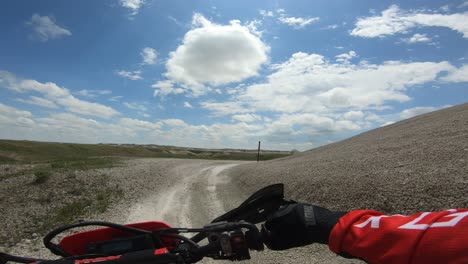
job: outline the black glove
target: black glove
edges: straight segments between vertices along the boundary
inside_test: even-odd
[[[336,212],[317,206],[301,203],[289,204],[284,206],[267,218],[265,225],[262,225],[262,234],[264,242],[269,249],[276,250],[282,250],[306,245],[314,243],[318,243],[327,244],[330,233],[332,229],[339,219],[347,213],[343,212]]]

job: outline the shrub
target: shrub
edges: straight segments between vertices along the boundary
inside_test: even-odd
[[[49,179],[51,175],[51,171],[41,170],[39,171],[34,172],[34,176],[33,184],[40,184],[44,183],[49,180]]]

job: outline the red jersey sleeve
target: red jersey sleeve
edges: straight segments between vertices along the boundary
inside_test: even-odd
[[[329,237],[329,248],[336,253],[346,253],[355,257],[363,259],[371,263],[468,263],[468,209],[454,209],[438,212],[428,212],[418,213],[410,216],[396,215],[385,215],[381,212],[366,210],[359,210],[353,211],[340,218],[339,222],[334,227]]]

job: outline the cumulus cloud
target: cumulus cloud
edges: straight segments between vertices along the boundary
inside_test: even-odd
[[[16,126],[27,127],[34,124],[36,123],[32,120],[33,116],[31,112],[27,111],[20,110],[10,106],[0,103],[0,128],[2,125],[6,125],[7,127],[11,125]]]
[[[407,119],[412,117],[430,112],[437,110],[439,108],[433,107],[416,107],[412,108],[404,110],[400,113],[400,117],[403,119]]]
[[[466,64],[461,67],[451,72],[446,76],[442,77],[441,80],[449,82],[468,82],[468,65]]]
[[[108,95],[112,93],[112,91],[110,90],[92,90],[84,89],[79,91],[73,94],[77,95],[90,98],[94,98],[98,97],[102,95]]]
[[[333,62],[318,54],[296,53],[287,61],[272,66],[273,72],[267,77],[265,82],[237,87],[235,93],[230,93],[231,98],[226,101],[209,101],[200,103],[201,107],[208,110],[217,116],[230,116],[232,121],[257,125],[257,130],[251,130],[252,135],[274,144],[281,148],[291,147],[298,142],[319,145],[326,143],[336,135],[335,140],[343,133],[360,131],[383,124],[388,121],[388,117],[376,115],[376,110],[388,109],[388,102],[405,102],[411,100],[407,92],[408,88],[423,84],[441,80],[440,76],[446,73],[454,73],[464,68],[457,68],[446,62],[412,62],[390,61],[379,64],[361,63],[353,64],[346,60]],[[257,112],[269,112],[273,118],[259,118]],[[420,111],[420,108],[402,113],[402,117]],[[357,56],[346,52],[346,58]]]
[[[88,143],[101,143],[105,142],[120,143],[139,143],[146,144],[150,143],[181,146],[230,148],[245,148],[255,146],[258,139],[258,134],[264,127],[257,125],[251,125],[241,122],[230,124],[215,123],[210,125],[191,125],[180,119],[163,119],[152,122],[126,117],[121,118],[112,122],[83,117],[69,113],[52,113],[45,117],[35,117],[32,113],[14,108],[0,103],[0,138],[37,140]],[[290,148],[289,144],[283,147]]]
[[[22,79],[18,79],[11,73],[4,71],[0,71],[0,86],[3,86],[8,89],[21,93],[28,93],[35,92],[44,95],[47,101],[63,106],[69,111],[75,113],[95,116],[103,118],[109,118],[118,114],[120,114],[112,108],[101,104],[81,100],[73,96],[68,89],[60,87],[56,84],[51,82],[42,83],[35,80]],[[45,103],[45,101],[38,99],[32,99],[32,101]]]
[[[46,16],[41,16],[35,13],[31,18],[26,24],[32,28],[34,33],[33,36],[44,42],[50,39],[55,39],[66,36],[70,36],[72,35],[71,31],[67,29],[56,24],[52,17]]]
[[[352,131],[356,131],[361,129],[360,125],[351,121],[329,116],[312,113],[294,113],[292,114],[282,114],[274,120],[265,124],[260,128],[262,129],[257,132],[260,137],[265,138],[270,142],[281,143],[299,141],[304,143],[306,142],[316,144],[320,144],[322,137],[326,136],[328,137],[341,132]],[[300,149],[304,149],[302,146]]]
[[[200,103],[201,107],[208,110],[212,112],[216,115],[222,116],[225,115],[241,113],[245,113],[254,112],[255,110],[247,105],[247,104],[240,101],[218,102],[209,101],[205,101]]]
[[[161,96],[163,97],[170,94],[180,94],[186,91],[184,90],[186,89],[178,88],[174,87],[174,83],[172,81],[166,80],[164,81],[159,81],[151,86],[151,87],[156,88],[153,93],[153,96]]]
[[[139,11],[141,7],[145,4],[145,0],[120,0],[120,5],[125,8],[129,9],[131,13],[129,14],[132,15],[132,16],[138,14]]]
[[[349,111],[343,114],[343,118],[347,120],[350,120],[354,121],[362,119],[364,117],[364,113],[361,111]]]
[[[210,21],[200,14],[194,14],[192,21],[192,29],[185,34],[182,44],[174,51],[169,54],[169,58],[166,64],[167,71],[166,76],[173,83],[177,83],[195,95],[199,95],[205,93],[209,90],[205,86],[218,86],[241,81],[258,74],[262,64],[267,63],[269,47],[254,33],[246,26],[241,25],[240,21],[234,20],[227,25],[220,25]]]
[[[193,108],[193,106],[188,102],[184,102],[184,107],[187,108]]]
[[[151,65],[156,63],[157,55],[157,53],[155,49],[148,47],[144,47],[146,48],[143,48],[140,54],[141,55],[143,60],[143,64]]]
[[[132,102],[123,102],[123,105],[128,108],[134,110],[136,110],[144,112],[148,110],[146,106],[140,103]]]
[[[357,55],[356,52],[351,50],[347,53],[340,54],[336,56],[335,57],[337,62],[344,63],[349,63],[351,59],[352,59],[358,56]]]
[[[122,77],[132,80],[140,80],[144,78],[141,75],[141,70],[131,71],[119,70],[121,71],[117,71],[117,74]]]
[[[258,121],[262,120],[262,117],[258,115],[254,114],[241,114],[239,115],[234,115],[232,116],[232,120],[236,120],[242,122],[246,122],[246,123]]]
[[[403,41],[410,44],[417,43],[424,43],[431,42],[431,38],[430,38],[425,34],[419,34],[417,33],[412,36],[413,37],[403,39]]]
[[[260,9],[259,12],[262,17],[273,17],[274,15],[275,14],[271,11],[264,10]]]
[[[37,105],[43,107],[55,109],[58,108],[57,104],[50,100],[46,99],[42,97],[33,96],[29,96],[29,99],[25,99],[19,98],[15,100],[17,101],[28,104]]]
[[[301,29],[307,26],[320,20],[320,18],[318,17],[298,17],[290,16],[286,15],[286,11],[283,9],[276,9],[275,11],[259,10],[260,15],[264,18],[275,17],[279,23],[287,25],[295,29]],[[325,28],[329,29],[334,29],[338,27],[337,25],[331,25]]]
[[[160,129],[161,128],[161,124],[157,123],[153,123],[151,122],[128,118],[121,118],[119,121],[119,125],[121,125],[130,129],[136,130],[139,131],[156,131]]]
[[[388,9],[382,11],[381,15],[366,17],[358,19],[356,23],[355,28],[351,31],[351,35],[369,38],[378,37],[382,37],[399,33],[407,33],[411,28],[418,27],[430,26],[441,27],[445,27],[463,34],[463,38],[468,38],[468,24],[464,21],[468,21],[468,13],[443,14],[429,13],[425,13],[421,11],[408,11],[402,10],[396,5],[391,5]]]
[[[296,29],[300,29],[306,27],[306,26],[311,24],[320,20],[320,18],[318,17],[309,18],[295,17],[291,17],[281,16],[277,19],[283,24],[285,24],[292,27]]]
[[[288,61],[273,66],[274,72],[268,76],[266,82],[254,84],[247,87],[237,95],[237,99],[244,102],[248,102],[248,108],[252,109],[279,112],[309,112],[352,107],[362,109],[370,107],[381,106],[386,102],[392,101],[397,102],[404,102],[411,99],[405,92],[408,87],[437,80],[438,75],[445,72],[453,71],[454,67],[449,62],[411,62],[389,61],[382,64],[362,64],[332,63],[323,56],[318,54],[309,54],[300,52],[292,55]],[[237,108],[228,108],[232,111]]]

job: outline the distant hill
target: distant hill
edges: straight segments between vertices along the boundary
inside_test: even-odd
[[[232,160],[257,160],[257,150],[225,149],[208,149],[153,145],[119,144],[80,144],[47,142],[4,140],[0,140],[0,163],[23,162],[35,162],[39,161],[80,159],[105,156],[124,157],[142,157],[165,158],[211,159]],[[266,160],[283,157],[291,155],[291,152],[262,150],[261,160]]]
[[[241,165],[230,172],[235,181],[248,193],[268,184],[280,182],[285,183],[288,196],[299,200],[306,201],[332,208],[346,210],[361,208],[375,209],[390,213],[406,213],[462,207],[468,207],[468,103],[418,116],[367,132],[345,140],[282,159],[251,164]]]

